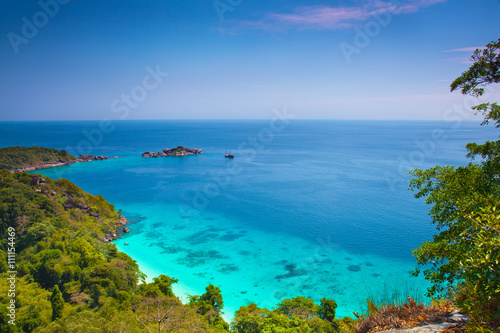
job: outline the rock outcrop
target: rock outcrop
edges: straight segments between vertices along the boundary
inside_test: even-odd
[[[82,161],[87,161],[104,160],[118,158],[117,156],[110,157],[102,155],[97,156],[87,155],[82,155],[77,159],[77,162],[81,160]]]
[[[462,314],[455,310],[451,315],[451,317],[446,319],[444,322],[428,324],[423,326],[405,329],[396,329],[379,331],[379,333],[431,333],[449,331],[445,329],[449,328],[451,330],[448,332],[456,332],[453,330],[453,326],[463,324],[465,324],[470,318]]]
[[[153,152],[149,151],[142,153],[142,157],[155,157],[175,156],[179,156],[196,155],[201,153],[203,151],[200,149],[186,148],[182,146],[177,146],[179,147],[169,149],[169,148],[162,149],[164,150],[160,152]]]
[[[124,226],[128,224],[128,219],[120,215],[119,219],[113,230],[108,230],[105,235],[100,238],[100,240],[104,243],[109,243],[119,238],[122,233],[126,233],[130,232],[129,228],[128,228]]]
[[[82,202],[75,202],[75,201],[72,196],[71,196],[67,194],[65,195],[66,199],[67,200],[63,203],[63,207],[67,209],[79,209],[83,211],[88,215],[94,217],[99,218],[99,214],[97,213],[92,212],[92,209]],[[55,196],[55,191],[54,194]]]
[[[75,202],[74,198],[66,193],[66,200],[63,204],[64,209],[78,209],[80,210],[89,216],[96,218],[94,219],[99,219],[100,217],[99,213],[94,212],[91,207],[87,206],[84,202]],[[101,241],[106,243],[112,240],[116,239],[121,232],[129,232],[130,230],[125,226],[128,224],[128,220],[124,217],[120,215],[119,219],[113,227],[113,230],[109,230],[105,236],[101,237]],[[53,194],[55,195],[55,191]]]
[[[119,220],[120,225],[124,226],[127,225],[128,221],[127,218],[124,217],[120,215]]]
[[[30,184],[31,186],[35,186],[39,185],[40,177],[39,175],[33,175],[31,176],[31,180]]]

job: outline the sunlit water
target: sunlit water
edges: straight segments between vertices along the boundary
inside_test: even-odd
[[[116,242],[118,248],[136,259],[149,279],[162,273],[180,279],[174,290],[183,298],[188,294],[201,294],[209,283],[219,286],[224,296],[226,318],[231,318],[238,307],[253,302],[270,309],[282,299],[301,295],[319,300],[325,296],[338,302],[337,314],[343,316],[359,310],[366,297],[390,293],[397,288],[423,294],[427,283],[421,278],[412,278],[409,273],[416,265],[410,251],[430,238],[434,230],[427,215],[428,207],[408,190],[408,169],[425,168],[438,164],[465,164],[465,143],[495,138],[492,129],[480,128],[477,123],[463,123],[457,126],[443,122],[313,121],[294,121],[278,128],[268,121],[124,121],[112,124],[115,128],[109,133],[100,132],[98,122],[64,122],[0,123],[0,145],[44,146],[97,155],[119,155],[119,159],[76,164],[38,171],[51,178],[67,178],[90,193],[103,195],[129,218],[131,232]],[[184,157],[142,158],[141,153],[178,145],[204,149],[201,155]],[[224,158],[225,149],[231,149],[236,159]]]

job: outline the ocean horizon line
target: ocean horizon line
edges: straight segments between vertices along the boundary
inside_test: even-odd
[[[199,121],[216,122],[216,121],[229,122],[269,121],[272,118],[192,118],[194,119],[187,118],[183,119],[179,118],[174,118],[170,119],[166,118],[150,119],[115,119],[104,118],[100,119],[82,119],[72,120],[68,119],[48,120],[0,120],[0,123],[24,123],[47,122],[58,122],[62,123],[67,122],[67,123],[76,122],[95,122],[108,121],[125,123],[123,122],[155,122],[159,121],[166,122],[194,122]],[[302,118],[298,119],[287,119],[291,122],[303,121],[308,122],[324,121],[333,122],[394,122],[417,123],[428,123],[432,122],[439,123],[451,123],[459,121],[469,123],[481,123],[482,119],[463,119],[459,120],[455,119],[451,120],[435,119],[350,119],[344,118],[340,119],[328,118]]]

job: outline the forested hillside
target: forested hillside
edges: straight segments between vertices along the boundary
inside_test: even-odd
[[[212,284],[208,285],[204,294],[191,297],[187,305],[182,304],[172,291],[172,285],[178,280],[165,275],[154,278],[152,283],[144,283],[145,276],[140,271],[136,262],[126,254],[119,252],[114,244],[107,242],[106,236],[122,227],[119,211],[102,197],[89,194],[65,179],[55,180],[21,172],[12,174],[7,170],[0,170],[0,331],[5,333],[16,332],[249,332],[321,332],[352,331],[354,323],[349,319],[341,320],[335,319],[335,301],[323,299],[320,306],[308,298],[300,297],[283,301],[272,311],[251,304],[240,309],[231,327],[221,317],[224,305],[221,290]],[[12,275],[9,271],[16,271],[14,287],[9,279]],[[16,257],[8,254],[15,249]],[[15,307],[13,316],[11,310],[13,301]]]
[[[68,152],[50,148],[36,147],[17,147],[10,147],[0,148],[0,169],[7,169],[12,170],[18,168],[35,167],[41,164],[50,163],[56,163],[62,160],[76,159],[75,157],[67,153]]]
[[[198,306],[183,306],[171,291],[171,285],[177,281],[162,275],[149,284],[138,284],[144,277],[135,261],[125,254],[118,251],[114,244],[106,244],[100,240],[106,233],[113,232],[120,226],[118,213],[111,204],[99,196],[90,195],[67,180],[62,179],[57,181],[47,178],[41,183],[33,184],[31,175],[24,173],[11,173],[7,170],[0,170],[0,232],[1,236],[0,265],[1,278],[0,289],[0,332],[142,332],[157,326],[159,321],[165,333],[176,327],[182,327],[191,332],[207,332],[216,331],[212,326],[222,325],[218,309],[205,316],[197,313]],[[17,271],[14,297],[9,297],[11,286],[7,283],[8,271]],[[15,300],[15,325],[10,324],[7,305],[11,303],[11,298]],[[7,255],[13,246],[17,255],[12,267],[8,266]],[[158,309],[170,313],[167,318],[155,318]],[[211,295],[202,298],[210,300]],[[210,325],[207,315],[211,317]]]

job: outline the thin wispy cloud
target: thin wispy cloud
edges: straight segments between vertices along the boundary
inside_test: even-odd
[[[467,52],[471,53],[473,52],[477,49],[484,49],[484,47],[464,47],[466,48],[461,48],[449,50],[443,51],[446,52]]]
[[[471,64],[473,61],[470,56],[478,49],[482,50],[485,47],[464,47],[462,48],[453,49],[449,50],[445,50],[444,52],[449,53],[458,53],[461,55],[460,56],[444,59],[441,61],[458,62],[465,64]]]
[[[447,62],[457,62],[465,64],[469,64],[473,63],[473,62],[470,57],[464,56],[462,57],[455,57],[443,59],[440,61]]]
[[[294,29],[317,30],[335,30],[349,28],[353,27],[368,20],[377,15],[388,14],[397,15],[415,13],[423,8],[445,2],[448,0],[396,0],[392,1],[374,0],[362,2],[364,3],[357,6],[309,6],[299,7],[292,13],[269,13],[259,20],[253,21],[240,21],[232,22],[241,28],[267,30],[283,30]]]

